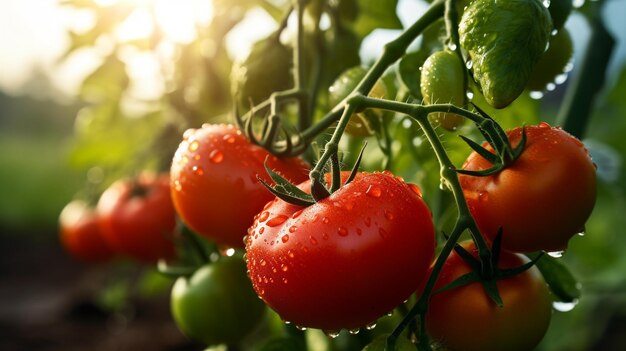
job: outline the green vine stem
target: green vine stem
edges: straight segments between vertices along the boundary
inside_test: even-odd
[[[444,7],[444,0],[438,0],[433,2],[427,11],[410,27],[394,40],[386,44],[382,54],[359,83],[352,94],[347,97],[345,101],[349,101],[351,96],[360,95],[367,95],[377,81],[391,64],[401,58],[415,38],[422,33],[424,29],[443,15]],[[311,172],[310,177],[313,183],[321,183],[323,170],[325,165],[332,155],[332,151],[337,149],[340,140],[351,116],[356,110],[356,104],[352,103],[347,103],[341,114],[337,127],[326,147],[318,162]],[[340,111],[333,109],[332,114]]]
[[[609,61],[615,45],[615,40],[606,29],[600,17],[601,3],[597,3],[593,11],[591,22],[592,35],[583,58],[580,70],[574,78],[567,92],[557,118],[557,125],[560,125],[565,130],[577,138],[582,139],[588,122],[590,118],[590,112],[595,100],[595,97],[603,87],[608,66]]]
[[[296,43],[293,51],[294,73],[294,89],[300,93],[298,100],[299,105],[298,130],[302,130],[306,128],[310,125],[311,119],[309,107],[309,96],[305,93],[306,91],[304,79],[305,75],[304,64],[304,33],[303,22],[304,10],[309,1],[310,0],[294,0],[294,6],[297,14]]]

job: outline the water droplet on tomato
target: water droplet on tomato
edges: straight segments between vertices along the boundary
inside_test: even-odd
[[[387,313],[386,312],[386,316],[387,316],[391,317],[393,314],[393,310],[391,311]]]
[[[275,227],[284,223],[288,218],[287,216],[283,215],[278,215],[270,219],[265,224],[271,227]]]
[[[480,191],[482,192],[479,192],[479,200],[485,202],[483,201],[488,201],[489,197],[488,193],[484,191]]]
[[[322,219],[322,223],[327,224],[329,223],[329,219],[327,217],[323,217]]]
[[[281,241],[284,243],[287,243],[289,239],[289,235],[286,234],[281,237]]]
[[[264,228],[266,227],[263,227],[259,228],[258,232],[259,234],[263,234],[265,229]]]
[[[197,166],[194,166],[193,165],[192,170],[196,175],[201,176],[204,174],[204,169],[203,171],[202,167]]]
[[[248,235],[244,235],[243,240],[244,245],[247,245],[249,240],[250,240],[250,236]]]
[[[344,236],[344,237],[348,235],[348,231],[345,227],[341,226],[339,227],[338,227],[337,231],[340,236]]]
[[[179,180],[175,180],[174,183],[174,187],[175,191],[180,192],[182,190],[182,186],[180,181]]]
[[[295,212],[292,214],[292,218],[294,218],[294,219],[298,217],[302,214],[303,210],[302,209]]]
[[[213,163],[218,164],[222,162],[224,158],[224,156],[222,152],[219,150],[215,149],[211,151],[209,155],[209,160]]]
[[[365,193],[369,196],[376,198],[378,198],[382,195],[382,191],[379,186],[369,185]]]
[[[319,218],[318,214],[314,214],[311,218],[311,223],[315,223],[318,219]]]
[[[551,128],[551,127],[548,123],[544,122],[542,122],[538,124],[538,127],[541,128],[545,129],[546,128]]]
[[[356,228],[356,231],[357,235],[361,235],[362,233],[362,232],[361,228]]]
[[[263,222],[267,220],[270,214],[269,212],[265,211],[263,211],[260,215],[258,219],[259,222]]]
[[[355,205],[355,203],[351,201],[350,201],[348,202],[344,205],[344,207],[345,209],[349,211],[353,209]]]
[[[295,255],[294,254],[292,250],[288,250],[287,254],[290,258],[294,258]]]
[[[322,239],[326,239],[325,240],[329,238],[327,237],[329,237],[327,233],[323,233],[322,237],[324,238]]]
[[[262,266],[266,266],[267,262],[266,264],[266,261],[263,259],[260,260],[260,265]]]
[[[231,144],[233,144],[235,141],[235,136],[234,136],[231,134],[226,134],[223,136],[223,140],[228,143]]]
[[[287,278],[283,278],[282,280],[284,284],[287,284],[288,283],[288,279]]]
[[[543,98],[544,94],[543,92],[539,91],[531,91],[529,95],[530,95],[531,98],[535,100],[539,100]]]
[[[324,334],[328,336],[328,337],[333,339],[339,336],[340,332],[341,331],[331,330],[323,330]]]
[[[284,264],[281,264],[281,270],[284,272],[288,271],[288,266]]]
[[[360,332],[360,328],[354,328],[356,329],[350,329],[349,332],[351,335],[356,335]]]
[[[292,233],[293,233],[298,230],[297,226],[291,226],[290,228],[289,226],[289,232]]]
[[[194,151],[198,150],[199,146],[199,142],[198,141],[194,141],[189,144],[188,149],[190,152],[194,152]]]
[[[193,136],[193,135],[196,131],[196,129],[192,128],[188,129],[183,133],[183,140],[187,140]]]
[[[417,185],[413,184],[408,184],[409,188],[415,193],[419,196],[422,197],[422,193],[420,188]]]
[[[556,311],[563,312],[568,312],[574,309],[578,303],[577,299],[574,300],[570,302],[553,301],[552,306]]]
[[[372,322],[374,323],[371,323],[365,326],[365,329],[369,330],[373,330],[377,326],[376,322]]]
[[[393,220],[395,217],[393,213],[391,211],[385,210],[384,213],[385,217],[389,220]]]

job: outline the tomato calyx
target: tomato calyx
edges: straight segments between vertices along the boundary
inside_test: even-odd
[[[475,151],[481,156],[491,163],[493,166],[487,169],[479,171],[457,169],[456,172],[462,174],[474,176],[489,176],[498,173],[520,157],[526,144],[526,133],[523,126],[521,138],[517,146],[513,147],[505,132],[494,119],[476,105],[472,103],[473,106],[484,119],[480,122],[475,122],[478,129],[485,138],[487,142],[495,152],[489,150],[472,140],[462,135],[459,136]]]
[[[157,262],[157,271],[162,275],[174,278],[185,277],[189,277],[195,273],[198,269],[198,268],[213,262],[210,250],[202,243],[200,238],[186,227],[181,221],[177,221],[177,225],[175,231],[181,233],[181,244],[190,247],[193,257],[188,259],[178,259],[179,262],[172,264],[164,259],[159,259]]]
[[[543,253],[538,254],[533,257],[531,261],[516,267],[503,269],[497,268],[501,250],[501,243],[502,233],[501,229],[493,242],[491,249],[491,267],[494,267],[490,272],[486,272],[483,268],[485,266],[481,260],[476,258],[459,244],[455,244],[454,251],[472,268],[471,272],[464,274],[448,284],[437,290],[433,294],[438,294],[442,292],[473,283],[478,282],[482,285],[486,293],[498,307],[503,307],[503,302],[497,287],[497,281],[507,279],[513,277],[522,273],[534,266],[543,255]]]
[[[311,180],[311,194],[302,190],[269,167],[266,159],[264,164],[266,171],[275,184],[272,186],[257,175],[258,181],[268,190],[277,197],[284,201],[298,206],[307,207],[328,197],[342,186],[341,181],[341,171],[339,163],[339,157],[336,150],[332,153],[331,160],[331,165],[332,173],[330,188],[325,185],[319,172],[312,171],[310,176]],[[349,175],[344,182],[343,186],[349,184],[356,176],[367,143],[365,143],[358,156],[356,161],[351,170]]]

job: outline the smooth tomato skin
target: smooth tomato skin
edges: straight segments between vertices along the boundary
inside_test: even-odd
[[[255,328],[264,315],[265,306],[257,297],[246,274],[246,265],[240,257],[221,257],[218,261],[201,267],[190,277],[179,277],[172,288],[171,299],[171,309],[174,320],[183,333],[193,339],[202,342],[207,345],[213,345],[223,343],[235,343],[239,341]]]
[[[485,177],[461,175],[460,182],[470,210],[481,232],[488,240],[494,240],[499,228],[503,228],[503,238],[502,247],[513,252],[556,251],[567,249],[568,239],[582,230],[594,207],[596,195],[596,168],[582,142],[557,127],[551,127],[544,122],[536,126],[525,127],[527,138],[526,146],[521,156],[508,167],[497,174]],[[468,170],[482,170],[491,167],[490,163],[474,152],[468,158],[462,168]],[[521,137],[521,128],[517,128],[507,133],[513,146],[517,145]]]
[[[146,263],[153,263],[162,258],[172,258],[175,254],[173,233],[176,225],[176,216],[170,195],[169,176],[165,174],[156,175],[149,173],[143,173],[135,179],[121,179],[112,184],[102,195],[97,205],[100,226],[106,241],[114,250],[127,256]]]
[[[425,277],[434,252],[435,242],[432,214],[421,197],[417,187],[408,185],[389,173],[358,173],[353,181],[325,199],[305,208],[290,204],[278,199],[270,202],[256,218],[246,240],[247,261],[250,278],[258,295],[285,320],[300,326],[333,331],[358,328],[371,323],[403,302],[415,291],[421,277]],[[304,190],[310,189],[308,180],[299,186]],[[405,278],[418,277],[417,281]]]
[[[517,351],[531,350],[541,341],[549,326],[552,310],[552,299],[539,270],[534,266],[528,270],[513,277],[497,281],[498,290],[503,302],[503,307],[498,307],[485,292],[483,286],[477,282],[442,292],[431,297],[426,316],[426,324],[429,335],[448,350],[479,351]],[[445,262],[435,285],[434,291],[438,290],[459,277],[471,271],[470,267],[456,252],[452,252]],[[502,250],[498,264],[498,268],[513,268],[528,262],[527,257]],[[473,242],[467,241],[460,244],[477,258],[478,252]]]
[[[254,217],[273,196],[257,179],[257,175],[266,181],[271,182],[264,167],[265,158],[269,156],[267,165],[291,181],[298,183],[308,178],[308,164],[299,158],[280,159],[270,154],[264,149],[251,143],[238,129],[230,125],[215,125],[205,124],[201,129],[190,129],[184,133],[184,138],[175,155],[171,169],[172,197],[176,210],[186,224],[196,232],[222,245],[233,247],[243,247],[243,238]]]
[[[75,258],[86,263],[98,263],[107,261],[113,258],[115,254],[104,239],[98,223],[98,218],[94,210],[86,202],[79,200],[74,200],[67,204],[63,209],[59,218],[59,230],[60,240],[63,248]]]

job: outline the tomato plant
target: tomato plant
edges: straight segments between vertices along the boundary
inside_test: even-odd
[[[258,295],[285,320],[303,327],[311,327],[334,331],[364,327],[406,300],[424,277],[434,253],[434,229],[430,211],[422,199],[419,189],[387,173],[359,173],[354,180],[324,200],[305,208],[279,200],[270,201],[257,217],[248,235],[246,248],[249,274]],[[300,186],[305,189],[311,183],[305,182]],[[408,275],[417,279],[404,279]]]
[[[214,345],[223,343],[230,344],[237,342],[251,332],[264,316],[265,306],[257,297],[246,275],[246,267],[244,261],[239,257],[222,257],[218,261],[202,266],[192,276],[178,278],[172,289],[171,298],[171,311],[178,327],[188,336],[207,345]]]
[[[144,262],[153,263],[162,258],[172,258],[174,254],[174,232],[176,221],[175,213],[170,195],[169,176],[165,174],[156,175],[149,173],[144,173],[135,178],[122,179],[115,182],[102,194],[97,205],[97,210],[100,226],[106,241],[115,251],[127,256]]]
[[[111,259],[115,254],[104,239],[103,235],[98,223],[98,218],[94,210],[86,202],[79,200],[74,200],[66,205],[61,212],[59,219],[59,230],[61,243],[67,252],[79,260],[93,263],[106,261]]]
[[[426,318],[426,323],[429,334],[445,348],[451,350],[483,351],[496,350],[532,350],[544,336],[548,328],[552,312],[552,300],[546,285],[537,267],[532,267],[519,275],[495,281],[504,306],[498,306],[489,296],[478,281],[462,286],[436,293],[431,297]],[[471,271],[470,265],[454,251],[446,260],[436,282],[435,289],[439,289]],[[523,264],[529,260],[522,255],[502,251],[498,261],[498,268],[514,268]],[[478,251],[472,241],[466,241],[461,244],[473,257],[478,257]]]
[[[501,227],[503,234],[503,247],[514,252],[528,252],[540,250],[553,251],[566,250],[569,239],[584,230],[584,225],[594,206],[596,193],[596,169],[584,145],[576,138],[559,128],[541,122],[539,125],[511,130],[506,134],[514,145],[520,142],[523,129],[526,135],[526,145],[520,157],[499,173],[489,176],[481,177],[462,175],[460,179],[468,205],[482,233],[488,238],[493,240]],[[466,170],[482,170],[492,167],[490,163],[477,153],[471,153],[462,168]]]
[[[176,210],[186,224],[195,231],[223,245],[234,247],[243,247],[242,240],[253,220],[253,216],[260,211],[265,203],[272,199],[272,195],[258,182],[257,176],[267,180],[268,178],[263,166],[266,159],[269,167],[275,169],[291,180],[298,182],[306,179],[308,166],[304,161],[298,158],[281,159],[268,153],[265,149],[252,144],[237,128],[229,125],[206,125],[201,128],[188,130],[176,153],[171,169],[172,197]]]

